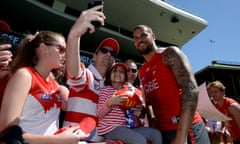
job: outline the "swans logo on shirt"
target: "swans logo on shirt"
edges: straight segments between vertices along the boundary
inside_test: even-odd
[[[100,89],[100,85],[98,83],[94,83],[94,86],[95,90],[99,91]]]
[[[51,95],[46,93],[42,93],[40,96],[41,100],[50,101],[53,99]]]
[[[51,109],[55,104],[59,109],[61,106],[61,96],[57,93],[51,94],[45,93],[41,93],[40,98],[40,102],[41,104],[44,108],[45,112]]]
[[[100,90],[102,86],[101,85],[99,81],[94,80],[93,83],[94,87],[94,91],[95,93],[99,93]]]
[[[146,93],[148,93],[159,88],[159,85],[156,78],[154,78],[154,79],[150,81],[143,85],[143,87]]]

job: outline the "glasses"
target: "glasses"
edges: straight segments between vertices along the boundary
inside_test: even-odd
[[[109,52],[111,56],[116,57],[117,55],[117,53],[115,51],[109,50],[105,48],[100,48],[100,51],[104,54],[108,53]]]
[[[65,53],[65,47],[59,44],[50,43],[48,42],[43,42],[44,44],[48,46],[52,46],[56,47],[59,51],[60,55],[61,54]]]
[[[132,68],[128,68],[128,72],[136,73],[137,71],[137,69]]]

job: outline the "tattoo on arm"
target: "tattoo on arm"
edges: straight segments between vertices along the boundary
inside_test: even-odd
[[[198,87],[195,80],[194,75],[192,72],[190,64],[186,56],[182,53],[180,49],[176,47],[170,47],[166,49],[163,55],[163,61],[166,65],[170,66],[169,67],[172,71],[175,77],[178,84],[182,89],[181,104],[181,112],[187,111],[191,113],[191,115],[193,115],[195,111],[197,106],[198,94]]]

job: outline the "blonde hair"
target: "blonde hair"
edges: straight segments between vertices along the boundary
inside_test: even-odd
[[[226,87],[222,84],[224,83],[221,83],[221,82],[217,80],[218,81],[214,81],[208,84],[207,86],[207,90],[209,90],[211,86],[212,87],[216,87],[222,91],[223,92],[225,92]]]

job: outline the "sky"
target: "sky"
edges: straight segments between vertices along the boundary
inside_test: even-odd
[[[240,7],[239,9],[240,4],[240,0],[205,0],[207,1],[199,0],[166,0],[167,2],[192,14],[200,17],[204,19],[208,22],[208,26],[204,29],[197,35],[185,44],[182,46],[182,50],[187,56],[192,66],[193,72],[196,72],[210,65],[213,60],[232,62],[240,64],[240,45],[237,43],[240,42]]]

